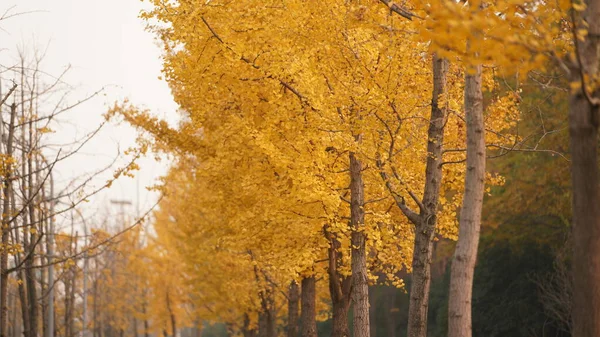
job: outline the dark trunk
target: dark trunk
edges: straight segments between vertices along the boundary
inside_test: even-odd
[[[288,296],[288,314],[287,337],[298,337],[298,327],[299,305],[300,290],[297,281],[292,281],[289,287]]]
[[[176,337],[177,333],[176,320],[174,313],[172,309],[169,293],[169,292],[167,289],[166,300],[167,308],[169,313],[171,325],[171,329],[172,335],[174,337]]]
[[[571,83],[581,83],[580,88],[571,92],[569,103],[569,121],[572,176],[573,216],[572,228],[573,234],[573,308],[572,313],[574,337],[600,337],[600,194],[598,160],[598,130],[600,122],[600,91],[596,85],[600,73],[600,0],[584,0],[585,8],[581,11],[571,10],[575,19],[573,30],[587,29],[588,34],[582,41],[574,39],[578,64],[571,67]]]
[[[352,278],[340,275],[337,270],[342,263],[341,253],[339,251],[341,245],[334,233],[329,233],[326,227],[325,232],[330,244],[328,251],[328,263],[329,285],[330,294],[332,305],[332,337],[349,337],[348,313],[350,302],[350,298],[352,290]]]
[[[409,304],[409,324],[408,329],[410,337],[427,337],[427,320],[428,306],[431,278],[431,268],[433,240],[435,232],[435,228],[426,228],[429,226],[415,226],[424,229],[421,231],[417,230],[415,234],[415,240],[412,267],[412,271]]]
[[[316,281],[313,275],[312,277],[303,278],[301,282],[301,337],[317,337],[316,320]]]
[[[262,310],[259,314],[259,320],[258,337],[276,337],[276,325],[275,318],[276,320],[275,312],[273,295],[271,289],[265,289],[261,294],[261,300]]]
[[[147,315],[147,311],[146,306],[147,308],[146,297],[146,293],[144,290],[144,302],[142,306],[142,311],[144,319],[144,324],[143,322],[144,328],[144,337],[148,337],[150,336],[149,327],[149,323]]]
[[[570,103],[570,129],[573,193],[573,278],[574,282],[573,291],[573,337],[585,337],[600,336],[600,200],[598,160],[597,154],[598,140],[598,118],[600,114],[598,107],[592,107],[583,94],[571,96]]]
[[[38,314],[39,308],[37,298],[37,285],[34,266],[35,262],[35,252],[38,240],[35,211],[36,206],[34,200],[34,191],[36,187],[33,180],[35,173],[33,167],[33,148],[34,144],[33,133],[33,112],[30,105],[30,113],[28,127],[28,142],[27,165],[27,203],[28,218],[29,222],[27,228],[29,228],[29,250],[30,254],[25,262],[25,270],[27,285],[27,291],[29,307],[30,331],[30,337],[38,337]],[[24,236],[28,235],[26,232]]]
[[[64,321],[64,329],[65,337],[72,337],[71,329],[72,325],[70,324],[71,320],[71,315],[72,311],[71,304],[71,298],[70,294],[71,292],[71,288],[70,269],[65,272],[64,288],[65,292],[65,296],[64,300],[65,304]]]
[[[242,331],[243,337],[255,337],[257,336],[257,332],[256,329],[250,327],[250,320],[248,314],[244,314],[244,324],[242,328]]]
[[[24,281],[24,271],[19,269],[18,274],[18,288],[22,318],[23,326],[23,337],[30,337],[30,327],[29,314],[27,296],[26,288],[25,290],[26,285]]]

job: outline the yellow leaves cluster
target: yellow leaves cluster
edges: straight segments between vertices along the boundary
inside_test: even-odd
[[[0,251],[4,251],[5,250],[7,251],[9,255],[14,255],[25,252],[24,251],[24,249],[22,245],[20,244],[8,244],[6,245],[0,244]]]
[[[501,71],[512,74],[517,73],[523,78],[531,69],[544,69],[549,60],[558,60],[572,50],[571,28],[566,19],[572,3],[567,0],[554,1],[506,0],[468,2],[468,6],[463,2],[435,0],[416,10],[426,19],[420,29],[420,34],[424,39],[431,40],[433,49],[445,56],[456,57],[469,64],[492,64],[501,67]],[[576,1],[572,6],[577,11],[583,10],[582,5]],[[468,41],[470,53],[466,53],[466,41]],[[422,5],[415,2],[416,7]],[[582,31],[579,36],[585,36]]]

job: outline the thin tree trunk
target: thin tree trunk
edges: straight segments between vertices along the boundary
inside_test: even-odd
[[[597,88],[591,89],[587,85],[583,85],[576,91],[571,93],[569,104],[569,120],[573,194],[573,313],[573,337],[591,337],[600,336],[600,195],[598,160],[598,130],[600,122],[600,93]],[[577,29],[587,28],[588,35],[581,41],[574,39],[578,64],[571,69],[571,82],[581,83],[588,77],[593,85],[600,74],[600,7],[600,0],[584,0],[585,6],[583,12],[574,12],[573,17],[581,15],[580,19],[573,23]]]
[[[288,316],[287,337],[298,337],[298,327],[299,305],[300,290],[297,281],[292,281],[290,284],[288,294]]]
[[[362,178],[362,163],[352,151],[350,154],[350,175],[351,213],[350,226],[352,230],[351,238],[352,252],[352,257],[351,264],[353,284],[352,300],[353,304],[353,325],[354,337],[370,337],[369,302],[367,268],[366,248],[364,228],[365,213],[364,212],[364,184]]]
[[[269,332],[269,321],[268,312],[266,311],[261,311],[258,316],[258,337],[270,337],[272,336],[268,336]]]
[[[242,331],[243,337],[256,337],[257,333],[256,329],[251,328],[250,325],[250,319],[248,315],[248,314],[245,313],[244,316],[244,323],[242,329]]]
[[[176,337],[177,333],[176,323],[176,319],[174,313],[172,309],[171,303],[168,290],[167,289],[166,300],[167,307],[170,317],[172,333],[172,337]]]
[[[8,262],[8,250],[3,249],[0,256],[0,337],[8,337]],[[9,211],[10,207],[10,198],[12,194],[12,185],[11,181],[12,171],[12,166],[7,164],[5,176],[3,183],[3,190],[2,225],[1,232],[2,230],[1,242],[4,247],[8,246],[9,242],[10,225],[11,215]],[[17,111],[15,103],[11,104],[11,114],[8,134],[6,155],[10,158],[13,154],[13,144],[15,119]]]
[[[337,269],[342,263],[341,253],[339,251],[341,245],[337,238],[335,233],[330,233],[325,229],[326,236],[329,242],[328,255],[328,263],[329,285],[330,295],[332,303],[332,330],[331,337],[349,337],[348,315],[348,311],[350,303],[350,298],[352,291],[352,277],[343,276],[338,273]]]
[[[317,337],[316,318],[316,280],[314,276],[302,278],[301,285],[301,337]]]
[[[136,317],[133,317],[133,336],[135,337],[139,337],[138,330],[138,322]],[[85,337],[87,336],[82,336]]]
[[[33,152],[34,141],[33,136],[33,102],[35,87],[35,76],[33,82],[34,87],[30,96],[29,120],[28,124],[27,159],[27,180],[25,184],[27,187],[27,210],[29,214],[28,218],[29,222],[28,226],[30,239],[29,239],[31,256],[25,262],[25,271],[27,283],[27,287],[31,326],[30,337],[38,337],[38,312],[39,306],[37,300],[37,285],[34,267],[35,263],[35,252],[38,241],[38,236],[37,232],[35,210],[36,206],[34,202],[34,191],[37,187],[34,185]],[[24,236],[28,235],[25,232]]]
[[[12,308],[11,312],[12,314],[10,320],[9,318],[10,322],[8,329],[7,336],[17,336],[16,334],[17,316],[18,318],[16,307],[16,301],[17,303],[16,295],[12,294],[13,295],[9,294],[8,297],[8,304],[9,308]]]
[[[430,123],[428,131],[427,156],[424,193],[422,201],[422,209],[417,217],[412,216],[415,227],[415,240],[413,252],[412,273],[408,319],[408,337],[427,337],[427,318],[431,276],[431,266],[433,243],[437,221],[437,215],[440,189],[442,180],[442,157],[444,129],[447,118],[447,111],[438,105],[438,100],[440,96],[446,93],[446,77],[448,69],[448,60],[433,56],[433,82],[432,105]]]
[[[27,296],[25,278],[23,270],[18,270],[18,288],[19,296],[21,307],[22,318],[23,324],[23,337],[30,337],[30,326],[31,326],[29,318],[29,314]]]
[[[142,311],[144,319],[144,337],[149,337],[150,333],[149,328],[149,323],[147,315],[147,291],[148,290],[144,289],[143,294],[144,300],[142,306]]]
[[[71,284],[70,269],[66,269],[64,276],[64,288],[65,294],[64,301],[65,305],[64,320],[64,329],[65,337],[72,337],[70,319],[72,309],[71,308],[71,299],[70,295],[71,291]]]
[[[273,293],[272,289],[267,289],[262,292],[261,296],[261,300],[262,310],[259,315],[259,324],[258,335],[261,337],[276,337],[276,313],[275,313]]]
[[[462,209],[460,214],[459,235],[451,267],[451,274],[449,294],[448,321],[448,337],[472,337],[472,322],[471,318],[472,310],[472,295],[473,279],[480,233],[481,217],[485,184],[485,153],[486,155],[483,108],[481,65],[468,69],[474,73],[466,73],[464,102],[467,125],[467,144],[465,186]]]
[[[425,173],[425,185],[422,199],[418,200],[414,193],[408,193],[419,208],[418,213],[410,208],[406,203],[401,191],[396,188],[385,169],[385,165],[392,162],[390,157],[386,163],[380,159],[380,153],[377,163],[382,179],[390,193],[394,198],[396,204],[403,213],[414,225],[415,240],[413,248],[412,271],[412,280],[410,289],[407,337],[427,337],[427,318],[431,276],[431,267],[433,243],[435,236],[440,189],[442,180],[442,164],[444,129],[447,119],[447,108],[439,106],[439,98],[446,93],[446,77],[448,69],[448,61],[433,54],[433,83],[431,116],[428,131],[426,168]]]
[[[48,293],[47,272],[47,268],[40,268],[40,293],[42,298],[41,305],[41,310],[42,336],[47,337],[47,322],[45,318],[47,317],[48,299]],[[44,209],[40,202],[38,217],[40,220],[40,227],[47,233],[48,226],[46,225],[47,219],[44,214]],[[40,256],[45,256],[43,245],[39,245],[39,252]],[[46,200],[46,197],[44,193],[44,189],[42,189],[41,192],[42,193],[41,200]]]
[[[97,280],[96,273],[94,273],[94,279],[92,289],[93,302],[92,309],[92,319],[93,325],[92,336],[95,337],[99,337],[98,328],[97,306],[97,303],[99,299],[97,293],[96,288],[97,290]]]

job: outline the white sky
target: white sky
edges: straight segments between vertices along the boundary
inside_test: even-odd
[[[74,102],[103,87],[107,88],[106,95],[97,98],[61,117],[64,125],[53,137],[52,141],[67,142],[81,137],[95,128],[102,120],[102,115],[112,103],[126,97],[136,105],[148,108],[157,115],[173,122],[177,120],[177,106],[173,101],[167,84],[159,79],[161,67],[160,50],[152,34],[144,30],[144,22],[137,17],[144,4],[138,0],[2,0],[0,4],[0,14],[11,8],[11,13],[37,11],[0,21],[0,64],[5,65],[15,61],[19,47],[27,52],[37,49],[43,50],[50,46],[41,67],[48,72],[58,75],[68,64],[72,67],[65,80],[75,88],[69,98]],[[81,154],[56,168],[57,181],[66,182],[84,173],[95,171],[109,164],[116,155],[118,147],[122,150],[134,144],[135,132],[129,126],[113,124],[104,128],[96,138],[82,150]],[[135,212],[136,196],[136,179],[120,178],[110,190],[92,199],[83,207],[87,214],[100,214],[112,208],[111,213],[116,213],[116,206],[110,206],[110,199],[123,199],[132,201],[131,212]],[[139,175],[140,205],[142,212],[156,202],[156,194],[147,192],[144,187],[154,184],[154,180],[165,171],[166,164],[158,164],[149,158],[141,162],[142,169]],[[106,180],[109,174],[97,179],[96,186],[101,186]]]

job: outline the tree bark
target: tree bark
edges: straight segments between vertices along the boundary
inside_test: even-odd
[[[481,65],[470,68],[465,78],[464,102],[467,126],[467,142],[465,187],[459,225],[459,235],[451,267],[451,275],[449,293],[448,322],[448,337],[472,337],[472,296],[473,280],[480,234],[481,218],[485,184],[485,165],[486,155],[483,108]]]
[[[403,211],[415,225],[415,239],[412,264],[412,280],[410,294],[408,321],[408,337],[427,337],[427,316],[431,277],[431,263],[436,224],[440,189],[442,178],[442,157],[444,129],[447,118],[447,110],[438,105],[438,100],[440,96],[446,93],[446,77],[448,69],[448,60],[433,55],[433,82],[432,103],[430,123],[428,131],[427,156],[424,192],[421,211],[418,215],[409,213],[404,210],[406,206],[400,207]]]
[[[301,337],[317,337],[316,318],[316,280],[314,276],[302,278],[301,285]]]
[[[571,81],[582,84],[579,89],[571,93],[569,104],[569,123],[573,194],[573,301],[573,337],[600,336],[600,196],[598,160],[598,130],[600,122],[600,90],[591,88],[582,80],[582,76],[596,80],[600,74],[600,6],[600,0],[585,0],[586,8],[580,13],[581,18],[574,23],[574,30],[587,24],[588,35],[581,41],[574,39],[578,64],[571,68]],[[573,17],[578,15],[574,12]]]
[[[348,319],[348,313],[350,304],[349,297],[344,297],[346,298],[338,299],[332,302],[332,337],[350,337]]]
[[[362,177],[362,163],[352,151],[350,154],[350,174],[351,214],[350,225],[352,232],[351,236],[352,254],[351,266],[352,270],[353,290],[352,294],[353,310],[353,327],[354,337],[370,337],[369,304],[366,249],[364,227],[365,214],[364,211],[364,185]]]
[[[288,294],[288,314],[287,337],[298,337],[298,326],[299,308],[299,304],[300,290],[297,282],[293,280],[290,284]]]

